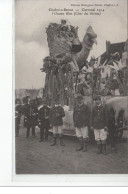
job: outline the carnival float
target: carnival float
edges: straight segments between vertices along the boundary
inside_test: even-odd
[[[43,91],[43,97],[47,98],[50,106],[52,106],[56,98],[58,98],[60,103],[64,108],[66,115],[64,119],[64,130],[65,134],[75,134],[72,115],[73,111],[74,104],[76,103],[75,98],[79,93],[82,95],[85,101],[89,106],[91,111],[93,104],[93,98],[97,95],[101,95],[103,103],[107,104],[108,108],[112,106],[116,112],[116,118],[117,120],[120,110],[124,109],[124,123],[123,127],[126,128],[128,120],[128,111],[127,107],[128,97],[128,59],[127,55],[128,49],[128,41],[125,42],[112,44],[108,41],[106,41],[106,51],[96,59],[93,55],[90,60],[91,61],[87,61],[89,54],[93,47],[94,43],[97,44],[97,35],[91,26],[86,29],[84,37],[82,43],[79,39],[78,34],[78,27],[73,26],[68,24],[66,20],[61,20],[61,24],[55,23],[50,23],[46,30],[47,39],[49,51],[49,56],[46,56],[43,60],[43,66],[40,70],[46,74],[45,83]]]

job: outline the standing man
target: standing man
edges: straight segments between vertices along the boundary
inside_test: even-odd
[[[21,106],[20,101],[21,100],[17,99],[15,101],[15,136],[18,137],[19,135],[20,124],[22,109],[22,104]]]
[[[53,128],[53,144],[52,142],[51,146],[57,145],[56,144],[57,133],[59,133],[60,143],[61,146],[64,146],[63,140],[63,136],[62,132],[63,128],[63,119],[62,119],[65,115],[63,107],[59,105],[59,101],[57,98],[54,103],[54,105],[51,109],[50,114],[50,122]]]
[[[98,150],[97,154],[104,153],[102,154],[106,154],[106,142],[107,136],[106,115],[106,110],[101,101],[101,97],[99,96],[98,95],[95,99],[95,106],[93,107],[92,114],[92,125],[91,129],[94,130],[95,139],[97,143],[98,149]]]
[[[76,135],[79,140],[80,144],[80,146],[77,150],[76,148],[76,151],[84,150],[82,151],[85,152],[87,151],[88,138],[88,134],[89,118],[89,110],[87,106],[88,105],[85,105],[83,101],[83,97],[80,95],[78,95],[76,99],[77,101],[75,108],[74,106],[73,117],[74,125],[76,129]]]
[[[43,142],[44,140],[47,141],[48,139],[48,135],[50,126],[49,119],[50,109],[48,105],[47,106],[47,101],[45,98],[43,101],[43,107],[40,108],[38,112],[38,122],[40,130],[40,141],[38,142]]]
[[[37,123],[38,115],[38,110],[36,104],[33,102],[35,101],[33,101],[29,103],[29,101],[26,101],[26,103],[24,109],[25,121],[27,129],[26,136],[26,138],[28,138],[30,134],[30,128],[32,128],[32,136],[35,137],[35,127]]]
[[[111,152],[116,152],[117,150],[115,145],[116,139],[116,132],[115,117],[115,112],[113,108],[110,108],[108,111],[108,116],[107,125],[109,133],[110,142],[111,146]]]

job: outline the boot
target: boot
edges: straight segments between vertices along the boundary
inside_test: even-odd
[[[39,142],[43,142],[44,138],[44,130],[42,126],[40,128],[40,138]]]
[[[35,126],[33,126],[32,129],[32,137],[35,137]]]
[[[48,141],[48,129],[45,129],[45,141]]]
[[[98,149],[97,154],[101,154],[102,152],[102,144],[98,144],[97,147]]]
[[[83,138],[79,138],[80,146],[80,147],[76,149],[76,151],[80,151],[83,150]]]
[[[60,144],[61,146],[65,146],[65,144],[63,142],[63,137],[64,136],[60,135]]]
[[[114,147],[111,147],[111,152],[113,153],[117,153],[117,149],[114,145]]]
[[[19,135],[19,128],[18,127],[20,126],[16,126],[16,135],[14,136],[18,137]]]
[[[84,139],[83,148],[83,152],[86,152],[87,150],[87,141],[88,140]]]
[[[103,144],[102,147],[102,152],[105,156],[106,154],[106,144]]]
[[[114,136],[111,142],[111,152],[113,153],[117,153],[117,149],[115,145],[115,138]]]
[[[39,142],[43,142],[42,138],[41,140],[40,138]]]
[[[27,129],[26,138],[28,138],[30,133],[30,126],[28,126]]]
[[[56,136],[53,136],[53,144],[52,142],[51,146],[55,146],[56,144]]]

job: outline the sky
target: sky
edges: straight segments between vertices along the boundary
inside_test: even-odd
[[[91,50],[88,60],[93,54],[96,57],[105,52],[106,48],[106,40],[108,40],[112,43],[126,41],[127,37],[127,0],[108,0],[107,3],[113,4],[118,4],[118,6],[109,6],[105,7],[105,11],[99,16],[68,16],[52,15],[50,11],[47,10],[50,8],[58,8],[76,9],[79,8],[75,6],[71,6],[74,2],[78,4],[94,4],[95,2],[99,4],[107,2],[104,0],[85,0],[81,1],[77,0],[76,1],[70,0],[22,0],[15,0],[15,15],[14,19],[15,27],[15,89],[26,88],[43,88],[45,81],[45,73],[42,73],[40,70],[43,64],[43,58],[49,55],[49,51],[47,41],[46,29],[50,22],[55,22],[60,23],[61,19],[66,19],[71,25],[79,27],[78,34],[81,42],[88,26],[91,25],[97,35],[97,43],[99,44],[93,46],[93,50]],[[81,8],[87,8],[86,6]]]

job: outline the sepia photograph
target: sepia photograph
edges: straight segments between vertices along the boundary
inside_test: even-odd
[[[76,1],[70,0],[14,0],[14,56],[14,84],[13,88],[14,94],[14,115],[13,136],[14,148],[13,153],[15,162],[13,163],[15,176],[20,175],[48,175],[81,174],[85,175],[114,174],[128,174],[128,48],[127,25],[127,0],[80,0]]]

